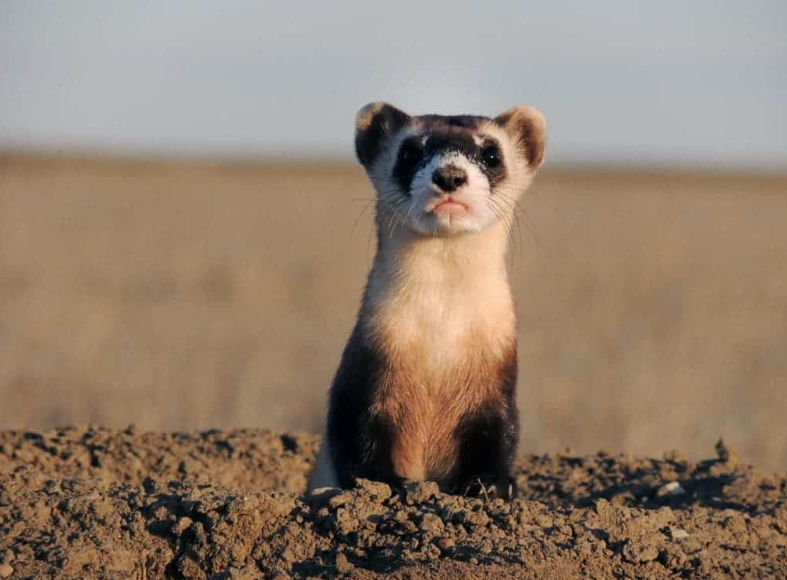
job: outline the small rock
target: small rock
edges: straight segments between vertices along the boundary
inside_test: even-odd
[[[255,564],[242,567],[229,567],[229,575],[225,577],[228,580],[259,580],[259,571]],[[286,580],[290,580],[289,576],[285,576]]]
[[[554,519],[546,515],[539,515],[534,519],[537,525],[542,528],[548,528],[554,526]]]
[[[177,535],[180,535],[190,527],[193,522],[189,517],[184,517],[179,520],[173,528],[173,532]]]
[[[334,497],[342,494],[343,490],[339,488],[329,487],[321,487],[313,490],[306,495],[305,499],[307,503],[320,505],[327,504]]]
[[[623,548],[622,555],[625,560],[634,563],[639,563],[653,561],[658,557],[659,553],[658,549],[653,544],[645,544],[637,542],[636,543],[629,541]]]
[[[687,531],[683,529],[670,526],[669,531],[671,538],[676,539],[682,539],[686,538],[690,535]]]
[[[687,491],[676,481],[672,481],[660,487],[657,491],[657,497],[685,495]]]
[[[334,518],[335,526],[338,531],[343,534],[348,534],[357,530],[359,523],[358,519],[344,508],[341,508],[337,510]]]
[[[291,578],[288,574],[278,571],[280,572],[275,572],[270,578],[270,580],[291,580]]]
[[[369,496],[371,500],[377,503],[381,503],[392,496],[392,492],[390,486],[382,482],[376,482],[360,478],[356,480],[356,485],[364,491]]]
[[[408,504],[420,503],[425,502],[439,494],[439,486],[434,482],[414,482],[405,484],[407,494],[406,496]]]
[[[3,564],[1,565],[0,566],[0,578],[6,578],[10,577],[13,573],[14,569],[11,565],[7,564]]]
[[[338,554],[336,557],[336,571],[342,574],[347,574],[352,572],[355,568],[353,564],[348,561],[347,557],[343,554]]]
[[[468,526],[482,528],[487,526],[490,520],[485,511],[474,511],[460,510],[455,513],[453,518],[455,522]]]
[[[408,521],[408,516],[406,512],[401,510],[394,513],[394,520],[397,522],[402,523]]]
[[[328,503],[331,508],[335,509],[348,503],[352,501],[354,496],[352,492],[347,491],[334,496],[329,499]]]
[[[455,542],[452,538],[447,537],[441,538],[436,541],[436,544],[441,551],[442,552],[446,552],[455,546]]]
[[[420,526],[421,531],[437,533],[443,530],[444,525],[442,520],[436,515],[432,513],[426,513],[422,518]]]
[[[441,555],[441,551],[438,547],[433,544],[429,544],[424,547],[422,552],[427,560],[438,560]]]
[[[414,533],[418,530],[417,526],[410,520],[405,512],[399,511],[401,512],[397,512],[394,518],[398,525],[398,529],[402,532],[407,534]]]

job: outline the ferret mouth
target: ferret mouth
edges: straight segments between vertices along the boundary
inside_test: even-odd
[[[455,216],[464,215],[469,212],[469,206],[466,204],[449,198],[440,200],[430,206],[427,210],[428,213],[432,213],[438,215],[448,215]]]

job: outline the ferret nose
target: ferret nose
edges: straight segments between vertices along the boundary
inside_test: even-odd
[[[432,182],[443,191],[447,193],[453,192],[467,182],[467,174],[464,170],[454,165],[446,165],[440,167],[435,170],[432,176]]]

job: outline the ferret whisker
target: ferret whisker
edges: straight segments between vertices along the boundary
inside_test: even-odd
[[[368,200],[361,210],[361,211],[354,221],[351,231],[350,239],[351,237],[351,240],[354,235],[357,228],[358,224],[365,213],[369,208],[375,200],[371,199],[372,200]]]
[[[507,231],[508,238],[510,243],[512,242],[511,223],[510,218],[506,215],[507,213],[499,204],[499,200],[495,199],[494,197],[490,197],[489,200],[490,206],[493,212],[504,225]]]
[[[512,255],[517,251],[522,251],[523,245],[521,234],[522,228],[518,215],[515,209],[516,200],[502,192],[499,198],[501,202],[507,205],[508,212],[511,217],[510,219],[513,223],[514,228],[516,230],[518,246],[512,242],[514,249]],[[513,265],[513,258],[512,263]]]
[[[512,246],[512,234],[510,222],[506,215],[506,212],[499,206],[497,201],[492,196],[488,200],[490,209],[495,215],[504,225],[509,246]],[[513,268],[513,255],[509,253],[509,267]]]
[[[529,216],[524,207],[514,198],[506,194],[504,189],[501,193],[502,197],[506,199],[511,205],[512,210],[516,213],[521,212],[523,220],[525,221],[526,228],[532,237],[535,243],[536,250],[540,252],[540,242],[535,225],[529,218]]]

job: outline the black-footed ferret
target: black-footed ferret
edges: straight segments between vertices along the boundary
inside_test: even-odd
[[[535,108],[518,106],[496,117],[423,115],[413,117],[386,103],[372,103],[357,113],[355,143],[357,156],[376,189],[377,249],[354,330],[347,344],[330,391],[327,429],[308,488],[332,486],[349,487],[359,477],[377,480],[432,480],[445,491],[462,493],[488,486],[506,496],[519,431],[515,392],[517,372],[515,312],[505,258],[516,203],[544,158],[545,120]]]

